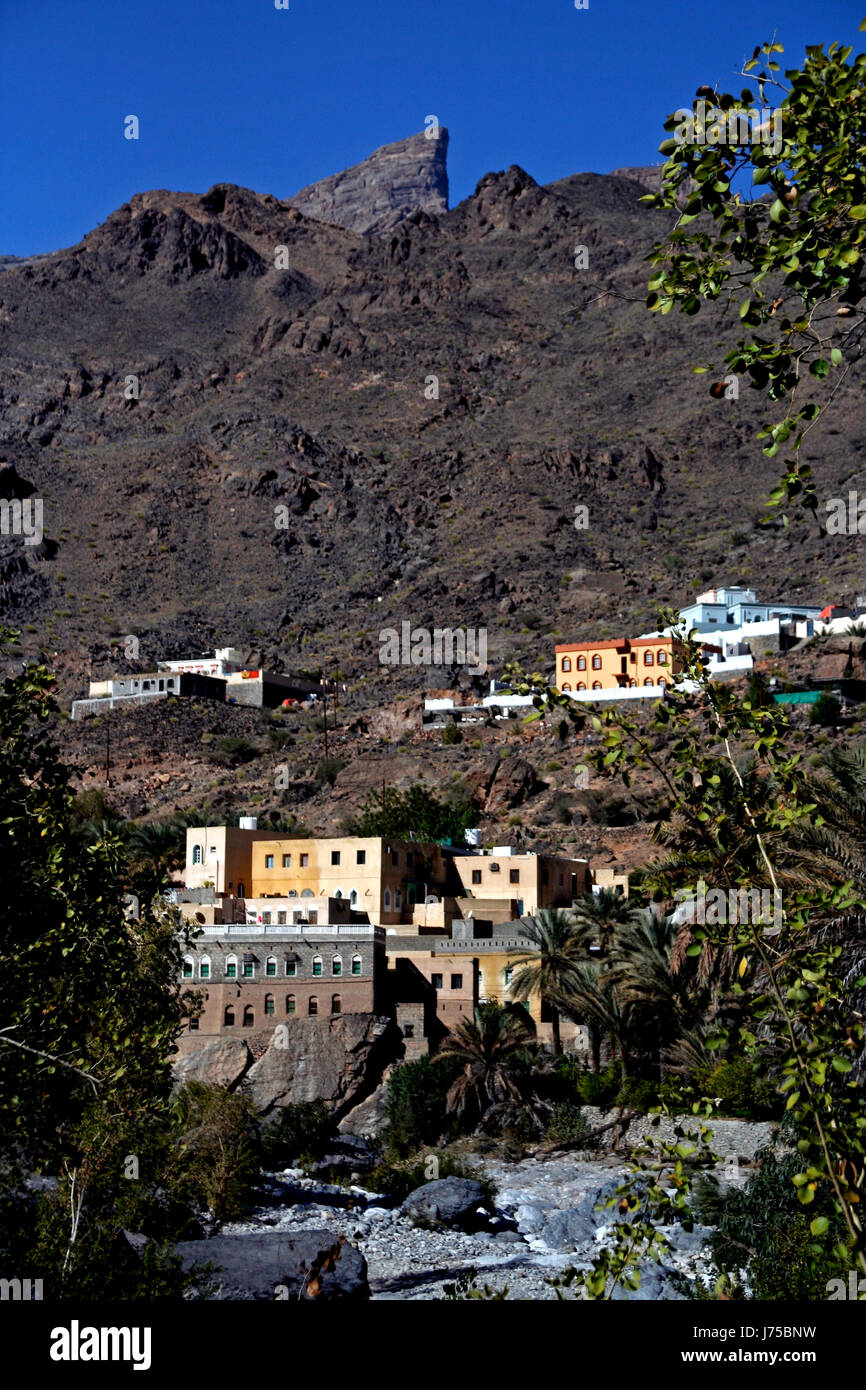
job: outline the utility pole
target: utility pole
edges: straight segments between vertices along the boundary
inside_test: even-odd
[[[106,787],[111,788],[111,778],[110,742],[110,707],[106,714]]]
[[[323,712],[324,748],[324,753],[326,762],[329,756],[328,749],[328,733],[327,710],[327,682],[323,679],[322,686]]]

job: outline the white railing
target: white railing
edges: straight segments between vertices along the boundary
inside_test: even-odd
[[[222,924],[206,924],[200,928],[204,935],[234,937],[253,939],[272,936],[293,939],[301,939],[309,937],[331,937],[340,936],[354,938],[372,938],[379,934],[384,935],[384,928],[366,925],[249,924],[224,923]]]

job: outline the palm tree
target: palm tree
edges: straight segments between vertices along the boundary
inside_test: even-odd
[[[525,1103],[520,1075],[525,1069],[534,1034],[532,1022],[521,1007],[485,1003],[476,1006],[473,1019],[462,1019],[456,1032],[448,1037],[437,1057],[458,1057],[464,1064],[463,1070],[449,1089],[446,1099],[447,1109],[461,1118],[481,1122],[494,1105]]]
[[[561,1054],[560,1011],[556,998],[567,995],[578,965],[587,958],[589,946],[593,938],[593,930],[588,924],[579,922],[572,910],[545,909],[538,910],[535,915],[521,919],[520,933],[533,947],[514,956],[515,973],[511,981],[511,993],[514,1000],[525,1001],[535,994],[549,1004],[551,1009],[553,1052],[556,1057]]]
[[[135,824],[129,838],[129,852],[131,861],[145,876],[154,880],[160,889],[173,871],[181,867],[185,857],[185,829],[176,821],[162,821],[145,824]]]
[[[592,930],[594,943],[599,945],[602,956],[607,954],[616,933],[616,928],[628,924],[632,919],[636,910],[633,902],[614,889],[603,888],[598,891],[586,893],[576,904],[573,911],[577,920]]]

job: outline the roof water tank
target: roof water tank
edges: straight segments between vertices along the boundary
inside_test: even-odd
[[[239,828],[245,830],[251,830],[253,831],[257,829],[257,816],[242,816],[239,820]]]

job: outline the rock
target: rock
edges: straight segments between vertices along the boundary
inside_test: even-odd
[[[368,1172],[376,1165],[377,1156],[363,1137],[347,1134],[329,1144],[329,1151],[311,1167],[310,1171],[313,1176],[328,1173],[333,1170],[350,1174]]]
[[[425,132],[381,147],[361,163],[302,189],[287,202],[308,217],[332,223],[359,234],[383,235],[392,231],[411,214],[420,210],[437,216],[448,211],[447,151],[449,136],[445,127],[439,127],[438,137],[428,139]]]
[[[374,1138],[379,1136],[387,1126],[388,1122],[385,1107],[388,1091],[387,1075],[378,1088],[365,1100],[350,1110],[341,1120],[338,1127],[342,1134],[361,1136],[367,1138]]]
[[[451,1226],[466,1230],[484,1223],[479,1220],[478,1208],[485,1205],[487,1201],[482,1184],[478,1180],[453,1177],[431,1181],[414,1190],[404,1201],[401,1211],[414,1225],[434,1227]]]
[[[249,1069],[243,1087],[259,1114],[268,1114],[274,1107],[323,1099],[339,1119],[379,1083],[385,1065],[396,1057],[402,1042],[399,1031],[390,1019],[366,1013],[336,1015],[327,1019],[307,1018],[290,1020],[280,1035],[281,1046],[270,1045],[264,1055]]]
[[[495,1237],[496,1243],[513,1245],[520,1244],[524,1244],[524,1238],[519,1232],[511,1230],[503,1230],[496,1233]]]
[[[174,1065],[173,1072],[176,1083],[181,1085],[191,1081],[214,1085],[220,1085],[231,1091],[238,1085],[253,1061],[253,1056],[246,1042],[241,1039],[225,1038],[210,1043],[200,1051],[184,1055]]]
[[[186,1268],[197,1262],[211,1262],[218,1267],[212,1277],[219,1299],[244,1300],[288,1300],[295,1303],[316,1298],[326,1301],[345,1298],[366,1299],[370,1297],[366,1260],[359,1250],[348,1242],[338,1245],[334,1231],[314,1229],[287,1234],[283,1231],[241,1232],[217,1235],[204,1241],[183,1242],[175,1247]],[[316,1294],[315,1269],[330,1253],[332,1266],[320,1271]]]
[[[564,1252],[573,1250],[583,1244],[594,1241],[596,1232],[596,1223],[590,1213],[579,1208],[566,1211],[555,1212],[548,1219],[540,1232],[541,1238],[550,1249]]]

